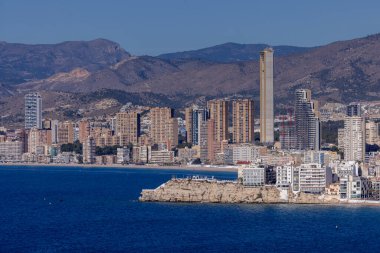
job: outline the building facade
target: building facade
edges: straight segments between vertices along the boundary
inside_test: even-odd
[[[260,141],[263,143],[274,143],[274,117],[273,94],[273,49],[268,48],[261,52],[260,53]]]
[[[158,144],[163,144],[170,148],[174,147],[178,145],[178,123],[177,119],[173,117],[174,113],[173,109],[165,107],[166,108],[156,107],[150,110],[151,123],[150,132],[150,136],[153,143]]]
[[[232,103],[232,115],[233,139],[233,143],[254,143],[254,101],[250,99],[243,99],[241,100],[234,100]]]
[[[365,139],[366,135],[365,130],[365,122],[363,118],[359,116],[346,116],[344,122],[344,159],[347,161],[364,161],[365,155]]]
[[[42,129],[42,99],[40,94],[38,93],[30,93],[25,95],[24,100],[25,98],[25,129],[29,129],[33,128]]]
[[[317,101],[311,100],[311,91],[307,89],[297,89],[296,92],[295,118],[296,133],[297,143],[297,149],[304,150],[320,150],[320,141],[321,129],[319,117],[318,105]]]
[[[122,146],[127,145],[131,142],[134,146],[138,144],[138,139],[140,135],[140,115],[138,112],[134,111],[128,111],[124,112],[121,112],[116,114],[116,134],[120,139],[121,137],[121,142],[120,142]]]
[[[87,164],[91,164],[95,163],[95,151],[96,145],[95,141],[93,137],[89,136],[83,144],[83,163]]]

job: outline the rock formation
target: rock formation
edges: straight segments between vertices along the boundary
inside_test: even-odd
[[[338,196],[309,194],[305,193],[294,193],[290,190],[280,190],[273,186],[251,187],[246,187],[236,182],[230,181],[222,181],[202,179],[192,179],[173,179],[153,190],[143,190],[139,199],[140,201],[147,202],[153,201],[162,202],[194,202],[217,203],[281,203],[314,204],[326,204],[339,203]]]

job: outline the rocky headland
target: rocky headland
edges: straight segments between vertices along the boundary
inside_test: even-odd
[[[187,178],[185,179],[172,179],[153,190],[142,190],[139,200],[143,202],[182,202],[215,203],[248,203],[253,204],[266,203],[271,204],[280,203],[303,204],[336,204],[340,203],[338,195],[322,195],[303,193],[294,193],[290,190],[281,190],[273,186],[251,187],[247,187],[234,181],[220,181],[213,179],[199,179]]]

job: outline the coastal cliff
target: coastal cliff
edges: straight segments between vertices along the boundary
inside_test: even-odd
[[[143,202],[193,202],[216,203],[283,203],[306,204],[328,204],[339,203],[338,196],[328,195],[319,195],[303,193],[294,193],[290,190],[280,190],[273,186],[251,187],[246,187],[234,181],[222,181],[203,179],[172,179],[153,190],[142,190],[139,200]]]

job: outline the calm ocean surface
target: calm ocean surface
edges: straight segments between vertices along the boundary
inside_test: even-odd
[[[239,205],[205,204],[153,203],[140,203],[136,201],[142,188],[154,188],[169,179],[174,175],[180,176],[193,174],[212,175],[221,178],[236,178],[235,173],[172,171],[167,170],[101,169],[90,169],[53,167],[47,168],[23,167],[0,167],[0,252],[186,252],[369,252],[380,252],[380,207],[356,207],[301,205]]]

